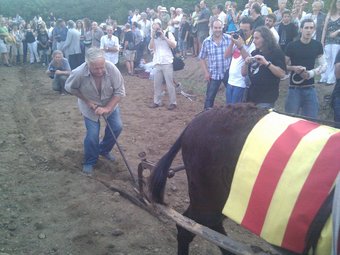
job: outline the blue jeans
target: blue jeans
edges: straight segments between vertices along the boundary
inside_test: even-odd
[[[338,128],[340,128],[340,97],[334,97],[332,104],[332,106],[334,110],[334,121],[339,123],[336,124],[337,129]]]
[[[227,84],[226,93],[226,103],[228,104],[232,104],[239,103],[243,102],[244,92],[245,92],[245,88],[240,87]]]
[[[301,110],[301,115],[313,118],[317,118],[319,105],[317,96],[316,91],[314,87],[306,87],[302,88],[290,87],[288,93],[285,105],[285,111],[288,113],[295,114],[299,114],[300,108]]]
[[[218,80],[210,79],[210,80],[207,85],[206,97],[204,107],[205,110],[213,107],[215,98],[220,86],[221,82],[223,82],[226,87],[229,75],[229,70],[227,70],[224,75],[224,78],[220,80]]]
[[[84,141],[84,165],[92,165],[96,164],[97,160],[98,160],[99,154],[105,154],[109,153],[112,149],[116,142],[109,128],[106,126],[104,135],[103,139],[99,144],[100,121],[94,121],[84,117],[85,125],[87,132]],[[113,131],[117,139],[122,130],[122,122],[120,116],[120,111],[118,106],[107,118],[108,123]]]

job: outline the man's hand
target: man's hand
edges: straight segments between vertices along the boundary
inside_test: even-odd
[[[97,107],[95,110],[95,114],[100,115],[102,115],[110,113],[112,110],[112,109],[107,108],[109,107]]]
[[[205,72],[204,78],[206,81],[210,81],[211,77],[211,76],[209,72]]]
[[[306,67],[300,66],[295,66],[294,68],[294,72],[298,74],[301,74],[306,71]]]
[[[89,108],[95,111],[99,106],[93,102],[89,101],[85,104],[87,104]]]

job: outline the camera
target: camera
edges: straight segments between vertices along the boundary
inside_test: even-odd
[[[243,32],[241,29],[236,31],[232,34],[233,39],[237,40],[239,37],[243,38]]]
[[[54,79],[55,73],[57,69],[53,67],[50,67],[49,70],[50,73],[49,76],[51,79]]]
[[[158,38],[163,34],[159,31],[160,30],[156,31],[155,36],[157,38]]]
[[[250,59],[251,63],[252,64],[257,62],[255,57],[251,57]]]

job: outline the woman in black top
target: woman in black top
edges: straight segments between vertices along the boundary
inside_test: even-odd
[[[262,26],[255,29],[253,42],[254,42],[256,49],[250,54],[253,56],[245,58],[245,64],[242,68],[242,76],[248,75],[251,82],[248,92],[248,96],[247,101],[255,103],[258,107],[265,108],[273,108],[275,102],[278,98],[279,94],[279,88],[280,78],[284,78],[286,67],[284,54],[279,47],[274,38],[271,31],[266,26]]]

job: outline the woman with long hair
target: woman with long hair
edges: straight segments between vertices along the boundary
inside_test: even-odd
[[[255,45],[256,49],[251,53],[251,57],[247,57],[245,60],[245,64],[242,68],[242,75],[244,76],[248,75],[251,82],[248,92],[248,96],[247,101],[254,103],[259,107],[264,108],[273,108],[276,101],[279,95],[279,87],[280,79],[284,77],[286,68],[284,52],[282,52],[273,36],[272,32],[266,26],[261,26],[256,28],[253,35],[254,39],[253,41]]]
[[[325,24],[325,28],[323,32],[321,41],[324,46],[324,52],[326,57],[327,63],[327,70],[323,73],[321,77],[320,82],[330,85],[335,84],[336,80],[334,73],[334,62],[337,54],[340,49],[340,0],[335,0],[332,5],[329,13],[326,18]]]

